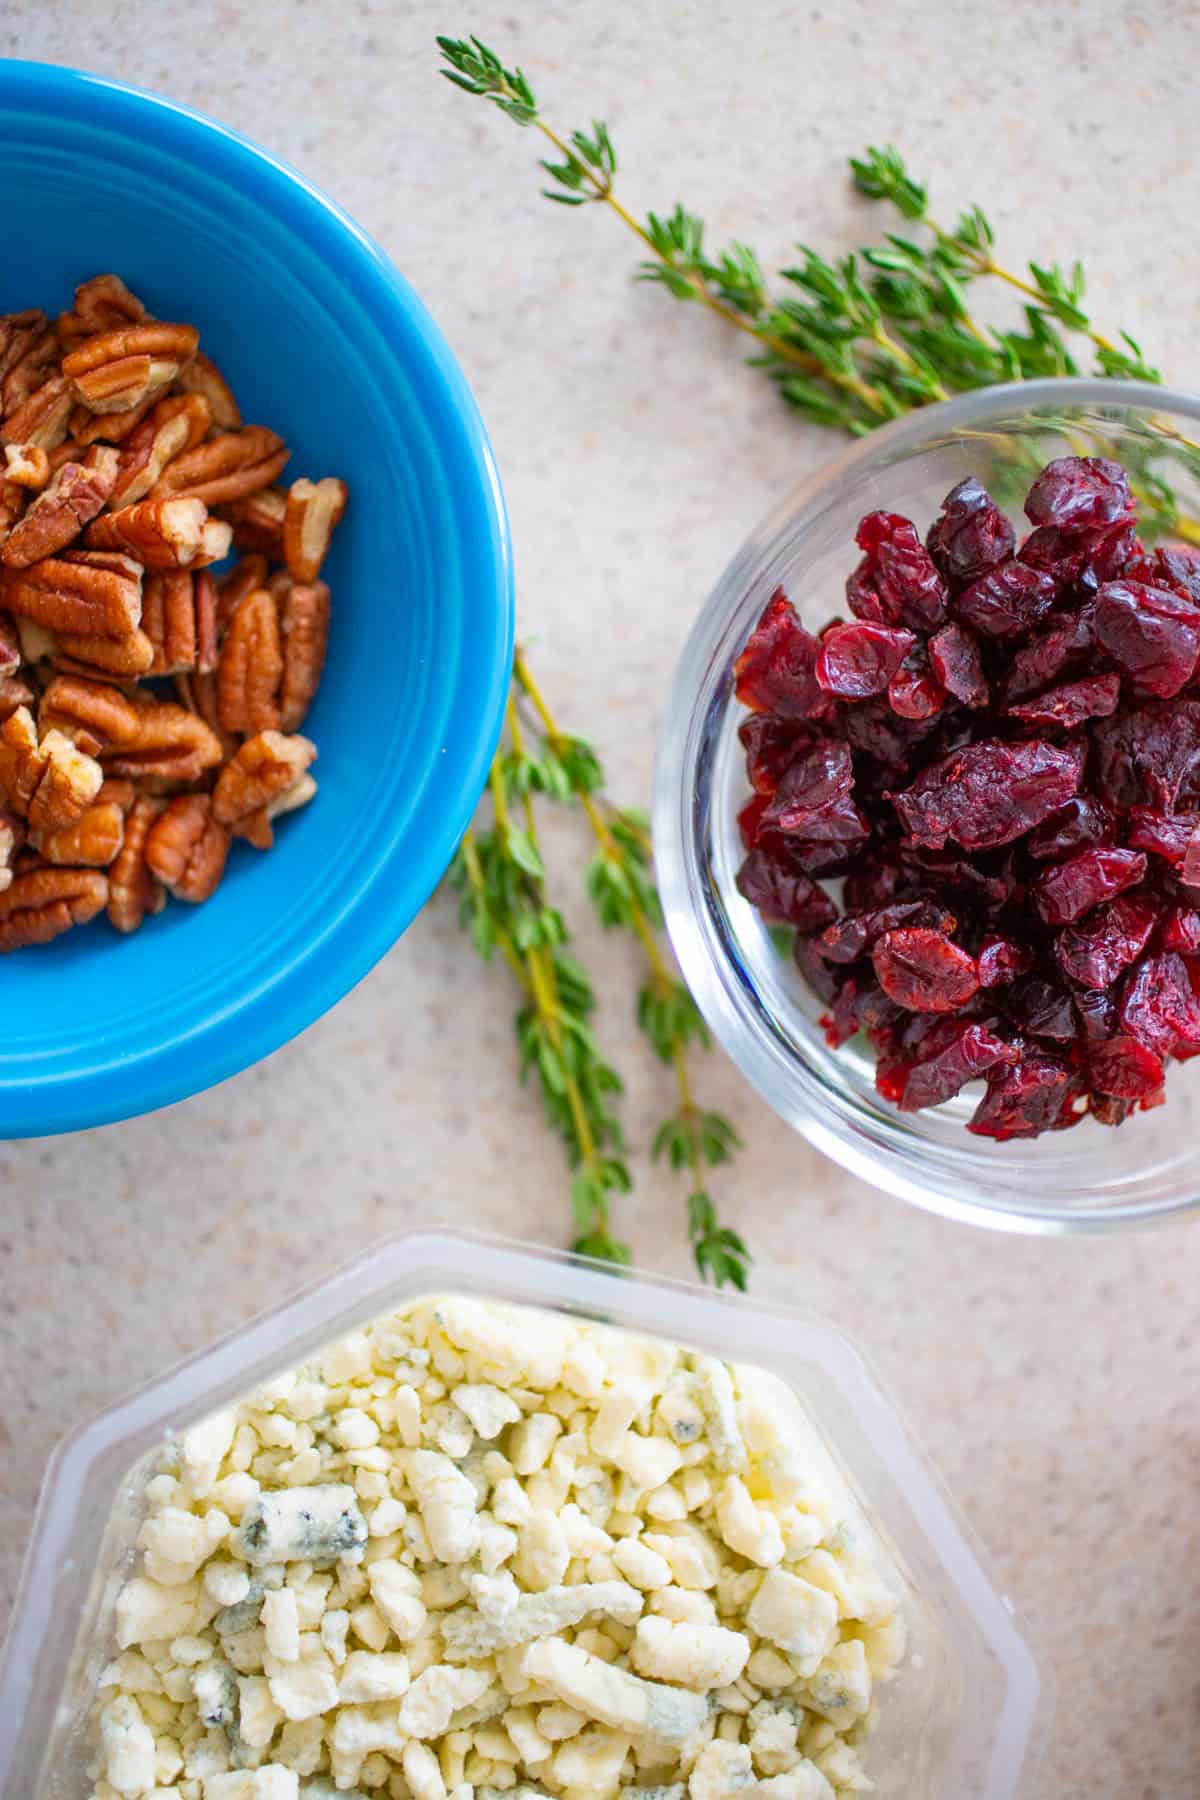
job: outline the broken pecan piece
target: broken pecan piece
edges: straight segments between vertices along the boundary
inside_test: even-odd
[[[241,598],[228,621],[218,667],[218,703],[222,729],[250,736],[261,731],[278,729],[280,716],[277,698],[283,674],[279,621],[275,597],[268,589],[260,588]]]
[[[145,861],[152,874],[178,899],[193,903],[204,902],[215,891],[223,874],[231,841],[229,832],[213,818],[211,795],[195,794],[174,797],[151,826],[145,840]]]
[[[303,478],[292,483],[287,496],[284,532],[284,550],[288,571],[297,582],[309,583],[317,579],[334,531],[345,512],[348,496],[347,484],[338,478],[328,477],[315,483]]]
[[[250,426],[238,431],[220,435],[176,458],[166,469],[153,490],[154,495],[187,494],[200,499],[210,506],[239,499],[273,483],[291,454],[281,437],[264,426]]]
[[[44,335],[48,323],[46,314],[39,308],[30,309],[0,316],[0,383],[24,360],[30,350]]]
[[[4,446],[6,464],[5,479],[27,489],[40,490],[46,486],[51,476],[50,462],[46,451],[38,445],[9,443]]]
[[[134,790],[129,782],[105,781],[91,805],[73,824],[37,834],[31,840],[35,848],[47,863],[58,866],[107,868],[114,861],[123,845],[126,814],[133,802]]]
[[[153,675],[174,674],[195,670],[212,672],[217,667],[216,590],[214,579],[207,571],[184,570],[148,575],[143,591],[142,628],[154,646],[154,661],[149,672]]]
[[[52,728],[40,738],[29,709],[20,707],[0,727],[0,793],[11,810],[27,821],[31,831],[52,830],[77,820],[97,796],[104,776],[97,762],[79,750],[65,735]]]
[[[58,344],[53,329],[47,325],[44,315],[37,313],[34,317],[41,321],[40,330],[36,324],[20,331],[9,342],[7,355],[0,359],[4,365],[0,388],[0,409],[6,415],[13,413],[44,383],[55,369],[59,355]]]
[[[75,676],[57,674],[42,693],[38,717],[41,730],[57,729],[88,755],[97,756],[136,743],[141,727],[140,712],[128,698],[112,685]]]
[[[124,556],[108,556],[87,551],[69,551],[58,557],[46,558],[27,569],[0,569],[0,604],[15,616],[32,620],[56,632],[80,636],[124,638],[136,629],[140,623],[142,570],[138,563]]]
[[[70,383],[75,397],[94,412],[126,411],[171,385],[198,348],[198,333],[193,326],[162,322],[144,322],[101,332],[82,341],[62,359],[62,373]]]
[[[213,793],[213,817],[264,851],[273,845],[272,818],[306,804],[316,791],[316,783],[307,772],[316,755],[316,746],[305,737],[267,730],[245,741],[219,774]]]
[[[19,669],[22,658],[21,646],[16,626],[13,621],[0,613],[0,676],[12,675]]]
[[[120,452],[119,469],[112,497],[114,507],[130,505],[146,497],[171,459],[203,441],[211,425],[211,414],[207,401],[198,394],[170,395],[156,402],[140,425],[128,438]]]
[[[6,541],[12,529],[21,517],[25,509],[30,491],[19,483],[0,478],[0,546]]]
[[[67,435],[73,400],[69,382],[63,376],[52,376],[44,382],[21,404],[5,415],[0,433],[6,441],[32,445],[50,451],[63,442]]]
[[[279,600],[281,641],[284,667],[279,700],[281,730],[293,733],[304,720],[319,685],[327,651],[330,611],[330,592],[324,582],[289,583]]]
[[[268,487],[229,504],[226,510],[233,525],[233,541],[241,549],[258,552],[277,560],[283,556],[284,530],[288,502],[286,490],[275,487]]]
[[[137,735],[132,742],[115,748],[104,756],[105,773],[133,778],[155,778],[165,783],[184,784],[198,780],[206,771],[219,765],[224,755],[221,741],[200,717],[174,702],[142,699],[136,706],[138,721]]]
[[[75,288],[74,310],[60,314],[56,323],[57,334],[64,347],[71,348],[84,339],[142,322],[148,317],[144,305],[115,273],[98,274]]]
[[[22,707],[32,708],[35,700],[34,689],[22,678],[9,675],[0,675],[0,722],[5,720]]]
[[[0,894],[7,890],[13,878],[12,863],[17,851],[24,839],[24,824],[13,815],[0,811]]]
[[[98,518],[89,527],[84,541],[92,548],[125,551],[132,555],[148,569],[173,569],[190,565],[200,553],[207,516],[205,503],[192,497],[171,496],[146,500]]]
[[[88,449],[82,462],[68,461],[61,466],[14,527],[0,553],[0,561],[12,568],[26,568],[67,546],[87,523],[97,516],[112,492],[117,475],[118,453],[114,448],[98,445]]]
[[[201,351],[197,352],[183,370],[175,385],[185,393],[201,396],[208,404],[212,424],[218,431],[229,432],[240,430],[242,422],[240,412],[230,387],[214,362]]]
[[[75,406],[70,416],[69,425],[71,436],[79,445],[87,445],[98,440],[117,445],[124,443],[142,423],[157,402],[157,397],[152,395],[127,411],[94,414],[82,405]]]
[[[127,935],[138,929],[146,916],[160,912],[166,903],[166,893],[147,865],[145,854],[146,838],[151,827],[164,809],[164,802],[139,793],[124,819],[124,835],[121,847],[109,870],[108,918],[115,929]]]
[[[49,942],[74,926],[87,923],[103,909],[108,899],[108,881],[100,870],[38,866],[18,872],[0,899],[0,953]]]

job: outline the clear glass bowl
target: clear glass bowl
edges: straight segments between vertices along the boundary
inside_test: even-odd
[[[1053,1703],[1009,1604],[992,1586],[965,1529],[852,1343],[831,1325],[797,1312],[589,1264],[566,1256],[458,1234],[413,1233],[394,1238],[165,1375],[79,1430],[59,1448],[47,1471],[7,1643],[0,1657],[0,1795],[5,1800],[86,1800],[96,1679],[110,1656],[116,1593],[133,1570],[148,1478],[154,1472],[165,1439],[311,1356],[349,1331],[424,1295],[456,1292],[575,1314],[753,1366],[746,1378],[775,1384],[774,1404],[787,1407],[811,1465],[863,1526],[903,1600],[909,1648],[894,1681],[881,1693],[879,1727],[870,1740],[868,1766],[881,1800],[1033,1800]]]
[[[979,1087],[929,1112],[902,1115],[875,1094],[871,1055],[858,1039],[832,1052],[816,1021],[822,1008],[734,883],[743,854],[736,816],[749,794],[737,729],[745,713],[733,694],[733,664],[770,595],[781,583],[810,630],[845,612],[844,583],[858,556],[852,539],[860,516],[877,508],[909,515],[924,534],[948,490],[969,473],[983,478],[1016,518],[1032,473],[1051,457],[1075,453],[1113,455],[1136,470],[1136,485],[1168,480],[1185,515],[1200,514],[1200,399],[1179,392],[1100,380],[1047,380],[966,394],[884,427],[794,490],[752,535],[722,576],[687,641],[669,697],[659,748],[654,825],[658,877],[670,935],[690,988],[716,1037],[774,1110],[832,1158],[866,1181],[941,1214],[995,1227],[1049,1233],[1094,1230],[1164,1218],[1200,1206],[1200,1060],[1169,1068],[1166,1104],[1110,1130],[1086,1120],[1072,1131],[1001,1144],[965,1132]]]

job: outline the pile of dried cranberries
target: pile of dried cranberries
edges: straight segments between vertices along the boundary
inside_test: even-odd
[[[1162,1101],[1165,1064],[1200,1052],[1200,551],[1142,545],[1126,471],[1104,458],[1064,458],[1042,469],[1024,503],[1033,529],[1018,548],[1013,527],[978,481],[968,478],[949,494],[923,545],[909,519],[876,511],[858,525],[862,559],[846,583],[851,621],[836,620],[812,637],[781,590],[772,597],[736,665],[737,696],[751,712],[739,729],[754,794],[739,816],[746,851],[738,888],[768,921],[796,928],[795,958],[807,982],[829,1009],[822,1022],[834,1047],[862,1031],[876,1050],[878,1091],[905,1112],[939,1104],[979,1077],[987,1086],[967,1129],[994,1138],[1029,1137],[1092,1117],[1108,1125]],[[840,909],[823,882],[844,877]]]

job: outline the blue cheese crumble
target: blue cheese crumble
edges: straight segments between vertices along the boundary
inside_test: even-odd
[[[849,1497],[821,1466],[763,1372],[564,1316],[451,1296],[419,1301],[360,1330],[170,1444],[148,1485],[137,1567],[116,1598],[113,1657],[99,1680],[90,1800],[685,1800],[833,1800],[872,1788],[863,1760],[879,1701],[906,1651],[903,1603]]]

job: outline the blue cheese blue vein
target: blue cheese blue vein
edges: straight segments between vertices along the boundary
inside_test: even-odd
[[[303,1560],[319,1565],[335,1562],[339,1557],[363,1548],[369,1533],[354,1488],[340,1483],[263,1492],[249,1506],[234,1540],[239,1553],[252,1567]]]
[[[507,1612],[491,1620],[475,1609],[465,1608],[442,1616],[441,1628],[447,1657],[450,1661],[472,1661],[556,1634],[594,1614],[609,1617],[624,1625],[633,1625],[642,1613],[643,1597],[634,1587],[620,1580],[586,1583],[521,1596]]]
[[[635,1676],[574,1645],[556,1638],[533,1643],[524,1656],[523,1668],[526,1678],[599,1723],[681,1748],[693,1738],[709,1716],[708,1702],[703,1696]]]

